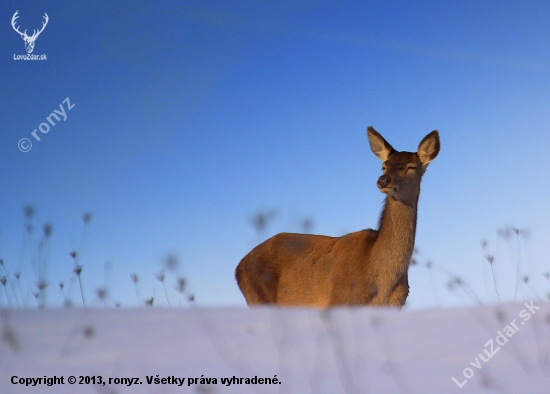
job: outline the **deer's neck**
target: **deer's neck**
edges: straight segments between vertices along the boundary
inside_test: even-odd
[[[414,246],[417,216],[417,210],[418,196],[412,205],[407,205],[401,201],[395,200],[390,197],[386,197],[385,205],[380,218],[378,237],[373,247],[373,251],[376,256],[380,256],[377,269],[381,271],[389,271],[397,273],[403,273],[407,272]]]

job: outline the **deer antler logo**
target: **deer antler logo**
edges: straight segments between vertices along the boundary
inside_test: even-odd
[[[19,18],[18,11],[16,11],[12,18],[11,24],[13,28],[17,33],[21,35],[22,38],[25,42],[25,49],[30,55],[33,51],[35,45],[35,41],[46,26],[49,20],[49,16],[45,13],[44,20],[41,30],[34,30],[32,36],[28,36],[26,33],[27,30],[21,33],[16,25],[16,19]]]

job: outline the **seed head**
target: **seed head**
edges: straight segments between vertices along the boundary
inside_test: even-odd
[[[174,271],[178,268],[179,264],[178,258],[174,255],[171,254],[167,256],[165,260],[165,267],[170,271]]]
[[[31,205],[27,205],[23,207],[23,212],[26,219],[31,219],[34,215],[34,209]]]
[[[91,221],[92,217],[92,214],[89,212],[85,212],[82,216],[83,221],[86,225],[87,224]]]
[[[104,300],[107,298],[108,292],[106,288],[104,287],[100,288],[99,287],[96,291],[96,294],[99,299],[103,301]]]
[[[93,337],[95,332],[93,327],[89,326],[88,326],[83,329],[83,334],[85,338],[89,338]]]
[[[47,223],[45,223],[43,227],[43,233],[45,238],[49,238],[52,232],[52,228],[51,224]]]
[[[164,282],[165,276],[165,274],[163,270],[159,271],[156,275],[156,279],[160,281],[160,282]]]
[[[44,280],[39,280],[36,285],[39,291],[43,291],[47,286],[47,282]]]
[[[306,219],[303,219],[301,226],[303,230],[304,233],[309,233],[313,227],[313,223],[312,219],[308,218],[304,218]]]
[[[371,324],[374,329],[378,329],[382,324],[382,319],[377,316],[376,316],[372,318],[371,323]]]
[[[178,292],[183,293],[185,290],[186,285],[186,281],[185,278],[181,277],[180,276],[177,280],[177,284],[176,289]]]
[[[505,313],[501,310],[500,309],[495,312],[495,315],[498,321],[502,323],[505,321],[506,317]]]

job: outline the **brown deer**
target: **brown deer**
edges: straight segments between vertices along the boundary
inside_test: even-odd
[[[281,233],[276,235],[257,246],[242,259],[236,269],[236,280],[249,306],[260,304],[275,304],[285,306],[299,306],[326,307],[340,305],[358,305],[367,304],[380,306],[389,305],[403,307],[409,292],[408,270],[414,247],[420,183],[427,166],[439,154],[440,146],[438,130],[431,131],[420,143],[416,153],[396,151],[379,133],[369,126],[367,132],[372,152],[383,162],[382,167],[383,174],[378,178],[377,185],[381,192],[386,194],[385,204],[380,217],[378,230],[368,229],[337,237],[307,234]]]

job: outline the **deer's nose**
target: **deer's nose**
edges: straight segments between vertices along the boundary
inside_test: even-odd
[[[392,180],[391,176],[387,175],[384,175],[380,176],[377,182],[378,187],[381,188],[387,188],[391,182]]]

